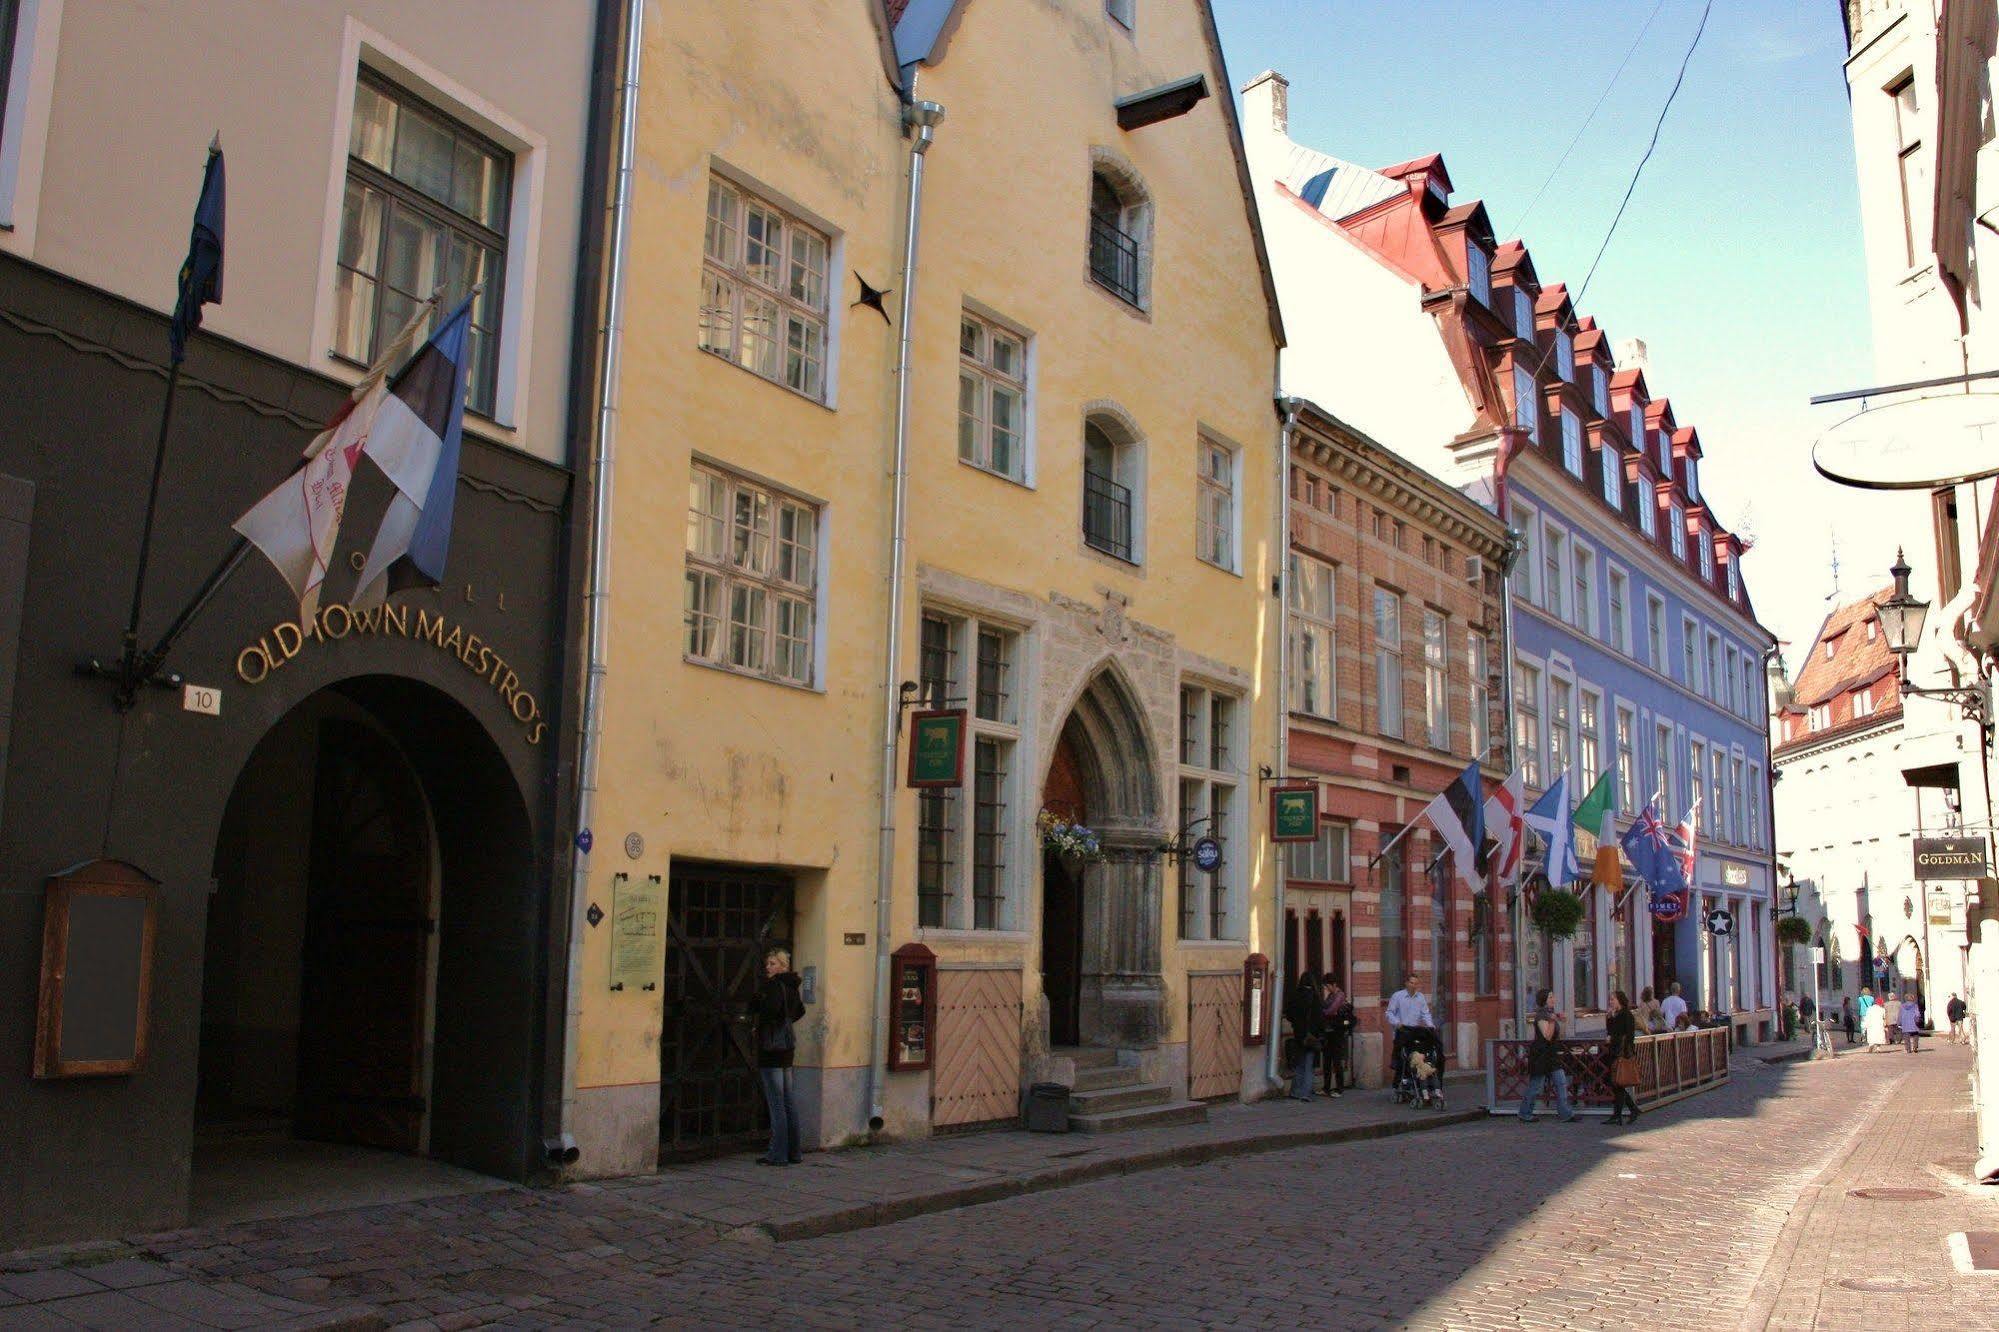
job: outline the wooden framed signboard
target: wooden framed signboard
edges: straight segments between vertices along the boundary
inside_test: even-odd
[[[1319,801],[1320,789],[1317,783],[1290,783],[1272,787],[1270,794],[1271,837],[1274,842],[1315,842],[1319,835]]]
[[[907,779],[907,785],[913,789],[962,787],[966,713],[964,709],[920,710],[912,713]]]
[[[44,932],[33,1075],[39,1078],[117,1075],[137,1072],[145,1057],[159,882],[130,865],[113,859],[84,863],[49,879],[45,887]]]

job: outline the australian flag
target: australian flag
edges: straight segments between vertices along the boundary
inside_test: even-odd
[[[182,361],[188,336],[202,323],[202,306],[222,300],[223,252],[225,217],[225,165],[218,138],[210,146],[202,187],[195,212],[188,253],[179,274],[177,300],[170,329],[171,360],[176,366]]]
[[[1691,842],[1678,839],[1678,830],[1669,831],[1653,806],[1648,803],[1621,840],[1624,852],[1639,876],[1647,882],[1650,910],[1655,918],[1667,921],[1675,920],[1685,913],[1688,894],[1686,870],[1680,850]]]

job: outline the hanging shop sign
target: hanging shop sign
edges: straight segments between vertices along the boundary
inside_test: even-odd
[[[1319,834],[1319,786],[1315,783],[1276,785],[1270,792],[1271,839],[1277,842],[1315,842]]]
[[[1971,879],[1987,877],[1986,843],[1982,837],[1959,837],[1955,838],[1914,838],[1914,874],[1918,880]]]
[[[1733,913],[1724,908],[1715,908],[1707,912],[1705,922],[1708,931],[1717,936],[1727,936],[1733,933]]]
[[[1648,895],[1648,906],[1651,914],[1657,921],[1672,922],[1680,919],[1687,913],[1689,894],[1683,891],[1650,891]]]
[[[448,654],[490,686],[523,730],[528,744],[538,745],[547,724],[538,703],[506,660],[477,634],[429,609],[392,604],[360,610],[338,603],[327,604],[302,623],[281,622],[240,650],[235,659],[236,676],[249,687],[259,685],[299,656],[310,642],[334,642],[351,637],[396,637],[424,642]]]
[[[907,778],[906,784],[913,789],[962,787],[964,744],[966,714],[964,709],[949,709],[912,712]]]
[[[1192,857],[1195,867],[1202,872],[1212,872],[1220,866],[1222,859],[1222,852],[1220,842],[1212,837],[1201,837],[1193,843]]]
[[[1927,917],[1930,924],[1950,925],[1953,921],[1953,895],[1950,890],[1934,888],[1927,892]]]

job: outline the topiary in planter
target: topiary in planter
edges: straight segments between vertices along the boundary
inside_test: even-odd
[[[1811,943],[1813,936],[1812,926],[1801,916],[1784,916],[1777,921],[1776,934],[1779,942],[1788,946],[1801,946]]]
[[[1579,895],[1565,889],[1549,888],[1542,891],[1536,896],[1532,911],[1533,923],[1551,939],[1567,939],[1575,934],[1582,920],[1584,905]]]

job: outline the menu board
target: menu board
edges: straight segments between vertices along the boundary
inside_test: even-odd
[[[619,874],[614,880],[612,896],[610,990],[656,990],[662,972],[665,886],[656,875],[640,882]]]

